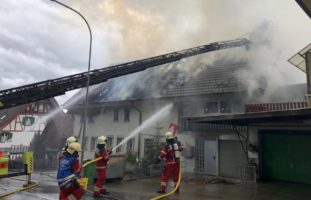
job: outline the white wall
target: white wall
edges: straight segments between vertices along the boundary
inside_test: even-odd
[[[88,137],[88,150],[85,151],[84,158],[87,159],[92,159],[94,156],[94,152],[90,151],[91,137],[97,137],[101,135],[110,136],[114,136],[114,145],[116,145],[116,138],[121,137],[125,138],[127,136],[140,125],[139,116],[141,111],[141,122],[146,121],[158,111],[172,101],[162,99],[154,100],[137,101],[132,105],[136,108],[131,107],[130,114],[130,122],[124,122],[124,109],[121,105],[119,108],[119,122],[113,122],[114,115],[113,108],[102,108],[100,114],[94,117],[94,123],[88,123],[85,137]],[[170,114],[163,116],[146,128],[140,132],[140,136],[135,135],[135,151],[138,152],[138,138],[140,137],[140,158],[144,157],[144,152],[145,146],[144,142],[146,138],[151,138],[157,132],[156,127],[164,127],[159,131],[163,136],[168,129],[170,122],[178,124],[178,114],[177,105],[174,105],[170,113]],[[204,108],[209,99],[202,99],[198,101],[193,100],[192,103],[186,103],[188,107],[186,115],[204,115]],[[190,133],[181,133],[179,136],[179,140],[188,147],[195,147],[195,137]],[[194,172],[195,162],[195,158],[184,158],[183,156],[182,160],[185,165],[186,172]],[[80,117],[76,115],[74,122],[74,130],[76,134],[79,132],[80,124]],[[126,142],[123,146],[123,153],[125,153],[126,147]],[[216,98],[210,101],[220,101]],[[228,137],[236,137],[233,139],[237,139],[236,136],[231,135]],[[215,113],[211,114],[215,116]]]
[[[87,150],[85,151],[84,158],[86,159],[90,159],[94,157],[94,151],[91,151],[90,146],[91,148],[91,137],[98,137],[102,135],[106,136],[114,136],[113,145],[112,147],[116,146],[117,137],[126,138],[130,133],[132,131],[139,125],[139,113],[135,109],[131,108],[130,111],[130,121],[124,122],[124,108],[120,107],[119,110],[119,120],[114,122],[114,113],[113,109],[102,109],[99,115],[93,117],[94,121],[93,123],[87,123],[85,137],[88,138],[87,145]],[[75,135],[79,135],[80,123],[80,117],[77,115],[75,115],[74,125],[74,129]],[[126,144],[122,148],[122,152],[120,153],[125,153]],[[137,138],[135,138],[135,143],[137,143]],[[82,138],[82,132],[81,135]],[[79,140],[82,141],[82,139]]]
[[[85,137],[88,137],[88,150],[85,151],[84,158],[86,159],[90,159],[94,157],[94,152],[90,151],[91,137],[97,137],[101,135],[110,136],[114,136],[114,145],[116,145],[117,137],[121,137],[125,138],[134,130],[139,126],[139,110],[141,113],[141,119],[143,124],[147,120],[151,117],[158,111],[162,108],[172,102],[165,100],[152,100],[148,101],[138,101],[134,103],[135,108],[131,107],[130,112],[130,122],[124,122],[124,109],[121,105],[119,108],[119,121],[114,123],[114,112],[112,108],[101,109],[100,115],[94,116],[94,123],[87,123]],[[140,132],[140,157],[143,157],[144,147],[144,139],[149,138],[156,133],[155,127],[160,126],[164,128],[161,131],[163,135],[168,129],[170,122],[177,123],[178,118],[176,106],[172,106],[174,107],[169,115],[163,116],[150,125]],[[81,124],[80,123],[80,118],[77,114],[74,117],[74,129],[75,135],[78,135]],[[135,151],[138,152],[138,134],[134,137],[135,139]],[[123,146],[123,153],[125,153],[126,147],[126,142]]]
[[[143,155],[145,147],[144,140],[147,138],[152,138],[152,135],[158,134],[156,128],[158,127],[162,127],[161,131],[160,129],[160,134],[164,135],[167,131],[170,123],[177,123],[178,121],[177,108],[174,104],[173,107],[169,115],[165,115],[158,119],[150,126],[143,130],[141,134],[140,150],[140,157],[141,157],[145,156]],[[141,109],[142,113],[142,122],[146,121],[162,108],[171,103],[171,101],[165,100],[159,100],[155,101],[151,101],[137,102],[136,105]]]
[[[7,126],[3,128],[3,131],[6,131],[12,133],[12,139],[4,142],[5,143],[0,143],[0,147],[3,148],[10,148],[12,144],[13,145],[18,145],[29,146],[33,138],[35,133],[42,133],[46,125],[45,116],[31,115],[18,115],[15,119],[10,122]],[[22,125],[22,121],[24,116],[33,117],[35,118],[34,124],[27,126]]]

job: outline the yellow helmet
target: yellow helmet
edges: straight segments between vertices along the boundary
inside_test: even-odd
[[[168,139],[173,139],[174,137],[172,132],[166,132],[165,134],[165,138]]]
[[[67,151],[71,154],[72,154],[76,151],[79,152],[83,151],[81,150],[81,146],[80,143],[76,142],[71,142],[73,143],[69,144]]]
[[[97,142],[99,144],[105,144],[106,146],[107,142],[107,138],[104,136],[99,136]]]
[[[67,138],[66,143],[68,145],[74,142],[77,142],[77,139],[73,136],[71,136]]]

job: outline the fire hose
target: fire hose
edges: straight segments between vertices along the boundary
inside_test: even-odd
[[[171,195],[175,193],[179,187],[181,180],[181,164],[179,164],[179,177],[176,185],[174,189],[168,193],[162,195],[151,199],[152,200],[158,200],[166,197]],[[89,161],[82,165],[82,168],[86,167],[86,166],[95,162],[103,158],[101,157],[98,158],[90,161]]]
[[[87,162],[82,165],[82,168],[86,167],[86,166],[95,162],[102,159],[104,157],[101,157],[94,159]],[[113,150],[110,150],[109,156],[111,154]]]
[[[153,200],[157,200],[162,199],[175,193],[179,187],[181,180],[181,164],[179,164],[179,175],[177,183],[174,189],[168,193],[161,195],[157,197],[150,199]]]
[[[31,185],[24,188],[13,191],[2,195],[0,195],[0,199],[7,196],[20,192],[33,188],[37,186],[38,184],[38,182],[33,181]],[[17,180],[22,180],[20,179],[14,179]]]
[[[101,157],[94,159],[83,164],[82,167],[83,168],[90,164],[91,164],[97,161],[102,159],[102,157]]]
[[[179,175],[177,183],[174,189],[168,193],[161,195],[157,197],[150,199],[153,200],[157,200],[162,199],[175,193],[179,187],[181,179],[181,163],[179,163]],[[82,167],[83,168],[90,164],[91,164],[97,161],[102,159],[102,157],[101,157],[94,159],[83,164]]]
[[[13,191],[2,195],[0,195],[0,199],[1,198],[17,193],[20,192],[36,187],[38,184],[38,182],[34,182],[34,180],[31,185],[24,188]],[[95,162],[103,158],[102,157],[86,162],[87,163],[83,164],[82,168],[86,167],[86,166]],[[15,180],[21,180],[22,182],[22,179],[13,179]],[[12,179],[14,178],[10,178]]]

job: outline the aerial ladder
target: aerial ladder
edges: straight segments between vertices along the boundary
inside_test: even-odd
[[[153,67],[177,61],[189,57],[213,51],[243,46],[248,46],[250,42],[249,40],[242,38],[243,39],[238,39],[212,43],[196,47],[174,52],[157,56],[110,66],[104,68],[92,70],[88,73],[90,78],[89,85],[93,85],[101,83],[113,78],[137,72]],[[65,92],[87,86],[87,78],[88,72],[84,72],[76,74],[26,85],[0,91],[0,109],[8,108],[49,98],[65,94]]]

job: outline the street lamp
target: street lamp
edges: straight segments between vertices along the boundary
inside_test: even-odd
[[[88,61],[87,82],[85,102],[85,109],[83,123],[82,140],[81,144],[82,148],[82,150],[84,149],[84,143],[86,128],[86,123],[88,108],[88,100],[90,77],[89,75],[90,71],[91,58],[92,40],[92,34],[91,29],[87,21],[82,14],[81,14],[77,11],[70,7],[56,0],[50,0],[61,5],[71,10],[79,15],[85,22],[88,28],[90,36],[90,37],[89,56]],[[82,151],[81,156],[81,162],[83,162],[83,151]],[[79,132],[79,136],[80,138],[80,134]]]

